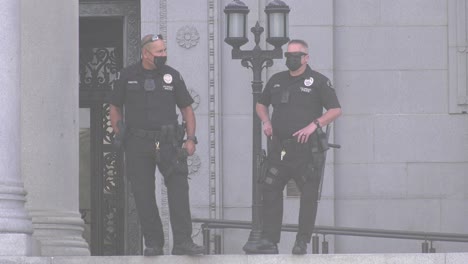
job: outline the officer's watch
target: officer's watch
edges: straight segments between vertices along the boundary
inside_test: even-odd
[[[321,128],[321,126],[318,120],[316,119],[312,122],[319,128]]]
[[[187,136],[187,140],[191,140],[192,141],[196,144],[198,144],[198,141],[196,136]]]

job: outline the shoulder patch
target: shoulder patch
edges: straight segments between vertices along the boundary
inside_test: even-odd
[[[304,80],[304,85],[308,87],[312,85],[314,82],[314,81],[313,77],[311,77],[309,78]]]
[[[163,77],[164,82],[167,84],[168,84],[172,83],[173,79],[172,75],[170,74],[165,74]]]

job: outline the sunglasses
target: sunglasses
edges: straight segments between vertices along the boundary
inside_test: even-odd
[[[141,47],[142,47],[149,43],[159,40],[163,40],[163,38],[161,34],[156,34],[158,35],[152,35],[152,37],[143,42],[142,41]]]
[[[285,52],[284,55],[286,58],[289,57],[301,56],[308,55],[307,53],[301,52]]]

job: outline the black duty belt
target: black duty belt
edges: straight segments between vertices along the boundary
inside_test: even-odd
[[[159,139],[161,134],[159,130],[154,131],[135,128],[130,128],[129,131],[130,134],[137,137],[154,140],[158,140]]]
[[[292,151],[300,151],[309,150],[315,146],[316,144],[313,143],[314,139],[314,137],[310,136],[308,142],[304,143],[297,142],[297,138],[293,138],[281,139],[277,137],[273,136],[271,139],[272,147],[278,151],[278,149],[280,150],[284,150],[284,149]]]

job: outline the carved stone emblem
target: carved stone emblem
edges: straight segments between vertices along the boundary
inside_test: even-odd
[[[188,169],[189,171],[189,175],[191,175],[195,173],[199,170],[201,166],[201,162],[200,158],[197,154],[193,154],[193,155],[188,157],[187,160]]]
[[[198,32],[195,27],[186,25],[178,30],[177,33],[177,41],[180,46],[185,48],[188,49],[197,45],[200,37]]]

